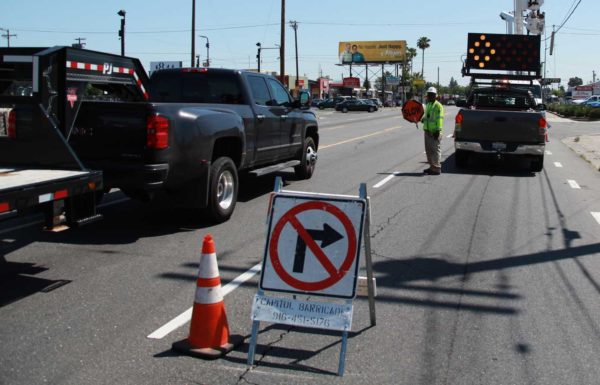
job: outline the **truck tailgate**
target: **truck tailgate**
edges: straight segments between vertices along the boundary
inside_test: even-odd
[[[83,162],[113,161],[136,162],[142,161],[146,144],[146,119],[151,110],[150,104],[144,103],[133,103],[91,102],[82,102],[82,104],[69,139],[70,143]]]
[[[456,133],[456,140],[496,141],[501,142],[534,143],[544,142],[544,135],[541,131],[539,125],[539,121],[542,116],[539,112],[515,111],[489,110],[479,109],[481,110],[462,109],[460,113],[463,117],[461,128]]]

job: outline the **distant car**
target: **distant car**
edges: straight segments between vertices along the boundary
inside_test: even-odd
[[[600,102],[600,95],[592,95],[587,98],[582,100],[582,99],[573,100],[573,104],[583,105],[587,103],[594,102]]]
[[[311,103],[311,107],[318,107],[318,104],[324,100],[319,98],[315,98],[313,99],[312,99]]]
[[[345,113],[349,111],[364,111],[373,112],[378,110],[378,107],[370,102],[358,99],[349,99],[338,104],[335,108],[338,111]]]
[[[335,97],[337,98],[332,98],[326,99],[318,103],[317,107],[322,110],[322,109],[329,108],[335,108],[338,103],[342,102],[347,99],[346,98],[340,97]]]
[[[600,101],[588,101],[590,102],[585,102],[580,104],[580,105],[595,108],[600,108]]]
[[[447,101],[446,104],[447,105],[456,105],[455,101],[452,99],[451,99]]]
[[[373,104],[374,104],[379,108],[383,107],[383,105],[381,101],[379,100],[381,99],[375,98],[368,98],[370,99],[365,99],[373,102]]]

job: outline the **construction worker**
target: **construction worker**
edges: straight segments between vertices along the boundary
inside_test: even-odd
[[[441,171],[441,165],[440,161],[441,157],[441,145],[444,111],[442,104],[437,99],[437,89],[434,87],[430,87],[427,91],[427,102],[425,108],[425,112],[421,121],[423,125],[425,144],[425,148],[428,164],[429,162],[430,167],[423,171],[427,174],[432,175],[440,175]]]

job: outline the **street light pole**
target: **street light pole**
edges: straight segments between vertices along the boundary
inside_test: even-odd
[[[126,11],[122,9],[116,14],[121,17],[121,22],[120,26],[119,36],[121,40],[121,56],[125,56],[125,23]]]
[[[206,40],[206,45],[207,52],[206,67],[208,67],[210,66],[209,51],[209,41],[208,37],[203,35],[199,35],[199,37],[207,39]]]
[[[260,73],[261,71],[260,67],[261,63],[261,43],[259,42],[257,42],[256,45],[258,47],[257,58],[257,72]]]

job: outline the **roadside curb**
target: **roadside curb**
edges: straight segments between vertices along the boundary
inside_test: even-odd
[[[594,134],[590,135],[584,135],[566,138],[561,141],[582,158],[592,165],[596,171],[600,171],[600,134]]]

